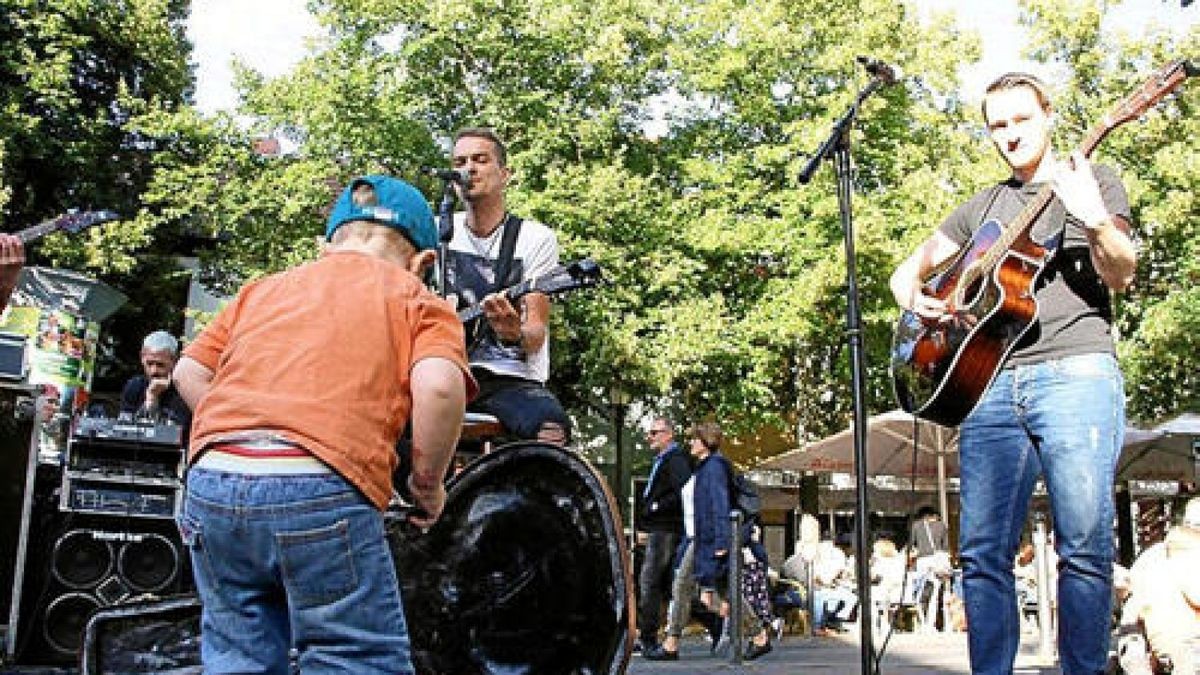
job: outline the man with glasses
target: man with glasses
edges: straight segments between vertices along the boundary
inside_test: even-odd
[[[656,454],[643,496],[643,505],[638,525],[648,535],[644,558],[639,578],[638,630],[643,655],[652,659],[663,652],[658,640],[663,604],[669,595],[673,579],[673,558],[683,532],[683,519],[681,489],[691,476],[691,465],[687,455],[674,441],[671,424],[664,416],[654,419],[647,433],[649,445]]]
[[[457,215],[447,257],[447,286],[461,308],[479,303],[486,327],[469,340],[467,349],[473,373],[480,387],[468,410],[495,416],[512,436],[560,445],[570,442],[571,422],[557,397],[548,389],[551,303],[547,295],[535,291],[511,302],[502,290],[550,272],[559,262],[559,245],[554,231],[542,223],[516,216],[507,210],[506,190],[514,174],[504,142],[489,128],[465,128],[456,133],[452,153],[452,167],[469,172],[469,184],[457,186],[466,212]]]

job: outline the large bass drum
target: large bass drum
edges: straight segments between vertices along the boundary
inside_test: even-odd
[[[632,581],[618,513],[610,492],[595,470],[575,453],[544,443],[524,442],[504,446],[471,462],[447,484],[447,502],[440,520],[424,534],[417,531],[399,517],[391,518],[389,534],[403,594],[414,664],[419,673],[455,675],[492,674],[554,675],[622,673],[629,659],[633,630]]]

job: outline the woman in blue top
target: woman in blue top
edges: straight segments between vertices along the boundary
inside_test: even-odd
[[[733,506],[730,487],[732,483],[733,466],[720,452],[722,433],[719,425],[713,422],[699,422],[691,429],[689,450],[696,463],[692,479],[684,486],[683,493],[685,527],[694,544],[694,575],[703,603],[724,618],[729,614],[728,563],[731,543],[729,514]],[[745,656],[749,659],[754,659],[770,651],[769,633],[763,627],[758,632],[747,646]],[[740,589],[731,589],[735,594]]]

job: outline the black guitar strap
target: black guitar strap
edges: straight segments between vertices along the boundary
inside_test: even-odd
[[[491,293],[499,292],[509,286],[507,279],[511,270],[516,244],[523,220],[506,212],[504,223],[500,249],[493,268],[494,276]],[[479,328],[468,331],[468,353],[474,352],[486,334],[494,334],[485,318],[481,317],[477,320]]]
[[[508,286],[507,278],[511,270],[516,243],[523,220],[511,214],[506,214],[500,249],[494,268],[495,275],[492,292],[498,292]]]

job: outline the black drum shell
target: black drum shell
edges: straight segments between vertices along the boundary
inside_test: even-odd
[[[424,534],[405,522],[402,513],[390,514],[389,537],[402,591],[414,662],[418,673],[465,675],[501,672],[556,675],[624,672],[633,642],[632,581],[619,516],[610,492],[595,470],[575,453],[552,445],[531,442],[508,445],[479,457],[449,481],[443,516]]]

